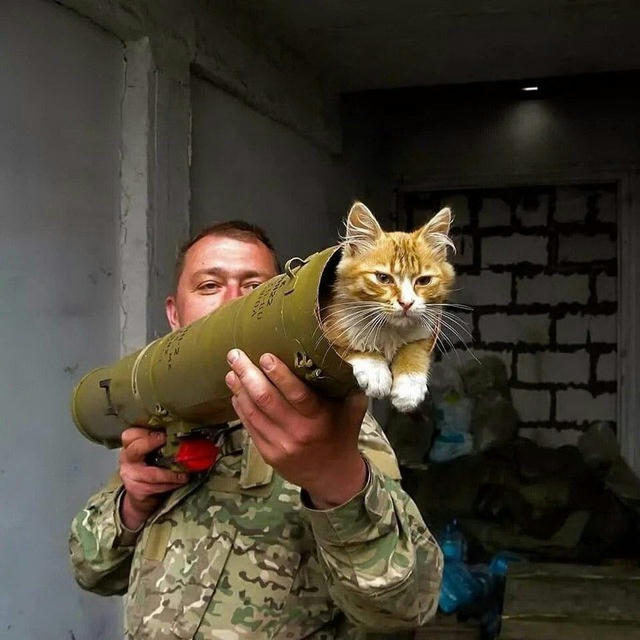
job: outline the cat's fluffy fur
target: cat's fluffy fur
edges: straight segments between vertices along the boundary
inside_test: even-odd
[[[445,301],[454,279],[454,269],[447,261],[447,247],[454,247],[448,235],[452,217],[450,209],[442,209],[426,224],[412,233],[383,231],[374,216],[364,204],[356,201],[348,215],[341,259],[337,267],[336,278],[328,303],[324,308],[323,318],[325,333],[336,351],[352,365],[354,374],[361,388],[371,397],[391,396],[391,402],[399,410],[405,412],[415,410],[425,397],[432,350],[439,331]]]

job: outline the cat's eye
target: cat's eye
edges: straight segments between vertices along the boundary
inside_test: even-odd
[[[383,284],[389,284],[393,282],[393,277],[388,274],[381,272],[376,272],[376,277],[379,282]]]
[[[426,275],[427,276],[422,276],[417,278],[416,281],[416,285],[421,286],[425,286],[429,284],[432,280],[432,276]]]

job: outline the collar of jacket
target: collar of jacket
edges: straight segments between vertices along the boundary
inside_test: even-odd
[[[240,466],[240,475],[238,481],[239,488],[246,489],[263,486],[271,482],[273,475],[273,468],[265,462],[246,429],[241,424],[240,420],[236,420],[228,423],[229,429],[239,425],[242,428],[230,432],[222,445],[224,451],[226,450],[231,451],[242,449],[242,454]]]
[[[229,477],[215,476],[215,466],[212,473],[198,475],[197,479],[171,493],[168,499],[151,520],[155,521],[172,509],[188,495],[207,481],[214,487],[224,491],[238,492],[258,496],[268,496],[272,490],[271,483],[273,476],[273,468],[265,462],[246,429],[242,428],[230,434],[228,438],[233,439],[233,447],[242,448],[241,466],[239,476]],[[239,420],[228,425],[239,424]]]
[[[269,484],[273,477],[273,468],[266,463],[247,431],[239,419],[228,423],[224,429],[225,433],[221,434],[216,443],[220,448],[222,455],[228,455],[241,450],[240,469],[239,478],[236,474],[238,487],[244,489],[259,487]],[[215,469],[208,475],[215,474]]]
[[[256,446],[246,430],[242,429],[245,435],[245,445],[243,449],[239,482],[240,488],[247,489],[266,485],[271,482],[273,475],[273,468],[265,462]]]

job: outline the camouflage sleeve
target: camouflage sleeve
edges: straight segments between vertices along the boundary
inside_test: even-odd
[[[369,479],[364,489],[344,505],[324,511],[305,508],[318,544],[318,554],[328,582],[330,592],[335,602],[355,624],[380,631],[391,631],[420,626],[434,615],[437,608],[442,571],[442,553],[414,503],[401,487],[393,472],[398,467],[391,449],[381,430],[377,433],[364,425],[360,444],[369,468]],[[393,457],[384,461],[383,451]],[[379,467],[386,467],[384,474]]]
[[[134,548],[132,539],[127,540],[127,534],[124,530],[118,515],[118,502],[122,489],[119,483],[112,481],[103,489],[91,497],[83,510],[78,513],[72,522],[69,542],[69,546],[74,576],[79,585],[83,588],[102,595],[123,595],[127,591],[131,562]]]

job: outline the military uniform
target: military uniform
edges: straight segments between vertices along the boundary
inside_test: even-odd
[[[211,473],[195,477],[184,487],[174,491],[138,535],[127,531],[120,521],[118,507],[123,491],[119,478],[91,498],[72,523],[70,549],[76,579],[83,588],[105,595],[126,593],[125,628],[128,638],[157,640],[267,638],[328,640],[365,637],[365,629],[383,631],[415,627],[436,613],[443,556],[415,506],[399,485],[399,473],[393,452],[376,421],[367,414],[360,432],[360,448],[369,469],[365,488],[345,504],[329,510],[315,510],[301,489],[283,479],[266,465],[243,427],[227,432],[221,444],[220,458]]]

